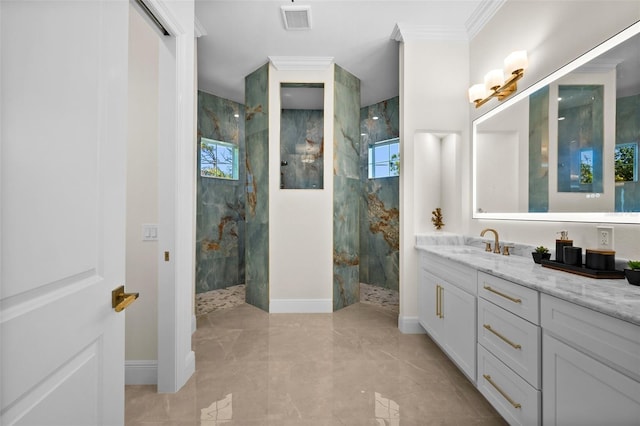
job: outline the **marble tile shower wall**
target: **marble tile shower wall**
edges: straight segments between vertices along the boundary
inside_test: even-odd
[[[360,151],[360,179],[362,183],[360,202],[360,282],[399,291],[399,177],[368,179],[368,147],[371,143],[399,137],[399,96],[391,99],[360,109],[361,138]],[[379,117],[375,121],[372,117]]]
[[[245,283],[245,275],[245,200],[244,191],[245,169],[242,165],[239,169],[239,180],[229,180],[198,176],[197,181],[196,258],[196,292],[200,293]],[[198,139],[205,138],[237,144],[241,160],[245,155],[244,115],[244,106],[238,103],[220,98],[204,92],[198,92]]]
[[[247,301],[263,309],[268,309],[268,203],[268,94],[267,90],[268,70],[266,65],[246,78],[246,106],[202,92],[198,93],[198,136],[235,143],[239,146],[239,181],[229,181],[198,177],[196,292],[200,293],[247,283]],[[393,98],[365,108],[359,108],[359,80],[336,66],[334,161],[334,310],[359,301],[359,283],[363,282],[398,291],[399,181],[398,177],[369,180],[367,173],[368,142],[399,137],[399,97]]]
[[[287,161],[288,165],[281,167],[281,187],[288,189],[323,189],[324,175],[324,110],[297,110],[283,109],[280,116],[281,124],[281,160]]]
[[[268,312],[269,306],[269,223],[268,219],[269,209],[269,172],[268,168],[269,150],[269,120],[268,97],[269,63],[263,66],[245,78],[245,99],[246,167],[246,251],[245,260],[246,302]]]
[[[333,307],[334,311],[355,303],[360,300],[359,271],[360,260],[359,239],[359,205],[360,193],[359,158],[360,133],[359,129],[360,91],[360,80],[340,67],[335,65],[334,108],[334,176],[333,193],[334,197],[333,208],[333,245],[334,249],[333,260]]]

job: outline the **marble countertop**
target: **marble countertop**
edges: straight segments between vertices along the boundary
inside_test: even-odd
[[[530,246],[516,246],[516,255],[506,256],[485,252],[477,243],[479,239],[468,239],[458,236],[438,240],[417,238],[416,249],[429,253],[469,266],[473,268],[513,282],[623,320],[640,325],[640,286],[632,286],[624,279],[594,279],[562,271],[553,270],[534,263],[532,259]]]

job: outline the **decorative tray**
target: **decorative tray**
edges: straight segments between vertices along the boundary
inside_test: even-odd
[[[570,265],[552,260],[540,260],[543,267],[559,270],[587,277],[599,279],[620,279],[625,278],[624,271],[616,270],[598,270],[586,268],[585,266]]]

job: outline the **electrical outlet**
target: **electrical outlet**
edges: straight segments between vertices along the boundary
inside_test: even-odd
[[[597,239],[598,249],[607,250],[613,250],[613,227],[597,226]]]

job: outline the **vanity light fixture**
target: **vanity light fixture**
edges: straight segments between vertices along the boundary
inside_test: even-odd
[[[504,61],[504,69],[495,69],[487,73],[484,78],[484,84],[475,84],[468,89],[469,101],[475,104],[476,109],[495,97],[502,101],[517,91],[517,81],[523,77],[524,71],[528,65],[527,52],[523,50],[512,52]],[[509,76],[505,82],[505,74]]]

